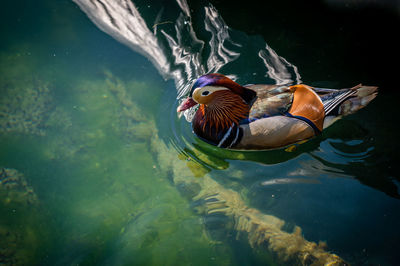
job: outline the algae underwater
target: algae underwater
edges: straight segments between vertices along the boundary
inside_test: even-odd
[[[0,46],[0,264],[9,265],[190,265],[302,265],[336,263],[393,265],[397,261],[398,221],[400,210],[396,156],[400,144],[392,141],[396,136],[395,125],[380,114],[392,106],[398,93],[384,90],[368,108],[337,123],[324,134],[288,151],[238,152],[218,149],[195,138],[188,124],[177,118],[175,112],[180,96],[185,94],[196,77],[206,72],[217,70],[235,77],[240,82],[296,83],[315,76],[315,84],[342,85],[320,80],[307,68],[293,64],[290,56],[281,57],[281,46],[270,47],[267,36],[254,35],[229,27],[222,5],[199,1],[176,1],[148,3],[141,1],[114,1],[92,8],[101,1],[77,1],[8,2],[1,11],[1,33],[5,41]],[[362,75],[355,71],[341,82],[347,82]]]

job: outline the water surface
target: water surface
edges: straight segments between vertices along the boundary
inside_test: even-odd
[[[282,234],[301,228],[301,238],[315,243],[326,242],[326,250],[355,265],[375,264],[395,265],[399,258],[397,249],[400,236],[397,227],[400,214],[398,165],[396,159],[399,148],[395,119],[395,111],[397,93],[381,75],[367,76],[362,69],[348,67],[340,79],[336,65],[328,66],[332,58],[347,59],[340,48],[331,56],[315,55],[324,69],[311,67],[310,56],[301,53],[303,46],[312,45],[319,49],[321,43],[306,39],[298,40],[298,53],[291,58],[286,40],[293,42],[299,36],[280,23],[267,26],[280,34],[281,39],[269,38],[262,28],[249,30],[253,21],[243,21],[241,30],[231,26],[232,17],[220,3],[173,1],[162,3],[135,2],[104,16],[71,1],[22,2],[5,4],[1,10],[0,83],[0,264],[83,265],[271,265],[292,264],[280,252],[253,243],[241,226],[240,216],[251,210],[268,216],[269,221],[283,221]],[[291,84],[305,81],[312,86],[349,87],[361,81],[380,86],[379,96],[366,108],[336,123],[320,136],[289,150],[250,152],[236,152],[217,149],[194,138],[188,121],[177,118],[175,111],[180,98],[185,95],[197,76],[215,71],[229,75],[241,83]],[[227,200],[237,197],[235,215],[231,215],[218,200],[225,195]],[[373,47],[363,43],[363,49]],[[287,14],[294,12],[289,5]]]

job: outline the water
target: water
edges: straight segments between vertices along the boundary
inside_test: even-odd
[[[374,50],[384,55],[397,53],[389,43],[387,50],[372,49],[380,42],[373,38],[370,45],[359,39],[344,48],[341,40],[353,40],[349,35],[356,26],[345,19],[341,23],[343,34],[321,33],[325,22],[312,26],[309,19],[298,23],[330,40],[331,45],[322,45],[320,40],[310,39],[310,33],[294,33],[289,23],[271,23],[284,17],[273,13],[263,25],[257,16],[246,15],[248,20],[239,23],[232,12],[236,5],[225,6],[219,3],[172,1],[167,4],[137,1],[134,5],[141,17],[128,15],[135,12],[129,4],[110,15],[119,19],[110,24],[109,15],[101,16],[70,1],[10,2],[1,9],[0,84],[0,264],[82,265],[269,265],[294,264],[297,255],[284,259],[288,252],[273,239],[270,246],[255,243],[250,236],[261,236],[252,231],[246,232],[246,219],[254,225],[258,218],[275,230],[274,223],[285,223],[277,232],[286,248],[297,241],[326,242],[328,251],[355,265],[373,264],[396,265],[398,260],[398,221],[400,217],[397,126],[393,69],[383,65]],[[360,82],[380,86],[379,96],[366,108],[336,123],[322,135],[292,149],[254,152],[235,152],[218,149],[196,139],[185,119],[177,119],[175,112],[180,96],[186,94],[196,76],[212,71],[228,74],[241,83],[273,83],[282,84],[304,82],[314,86],[345,87]],[[338,58],[366,62],[364,56],[348,52],[360,48],[369,51],[370,65],[339,64]],[[397,22],[399,18],[385,9],[374,6],[355,11],[371,15],[371,8]],[[298,6],[269,6],[286,10],[281,13],[294,14]],[[327,18],[337,13],[350,14],[327,5],[323,10],[329,11]],[[257,7],[243,6],[243,14],[260,14]],[[302,234],[286,236],[299,226]],[[124,31],[124,20],[135,26]],[[307,56],[310,47],[318,52]],[[312,61],[319,61],[315,68]]]

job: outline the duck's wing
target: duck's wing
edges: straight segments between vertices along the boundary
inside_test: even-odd
[[[257,97],[251,108],[249,115],[250,120],[272,116],[273,116],[285,113],[289,110],[293,99],[293,92],[287,86],[267,85],[249,85],[245,87],[253,90],[257,92]]]

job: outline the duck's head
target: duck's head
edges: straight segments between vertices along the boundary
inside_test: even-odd
[[[215,73],[210,73],[212,74],[207,74],[200,77],[197,80],[194,84],[187,99],[183,101],[177,109],[178,113],[186,110],[198,104],[207,106],[219,99],[222,94],[235,96],[239,96],[245,103],[250,104],[257,94],[252,90],[246,88],[233,81],[227,77],[221,74]]]

